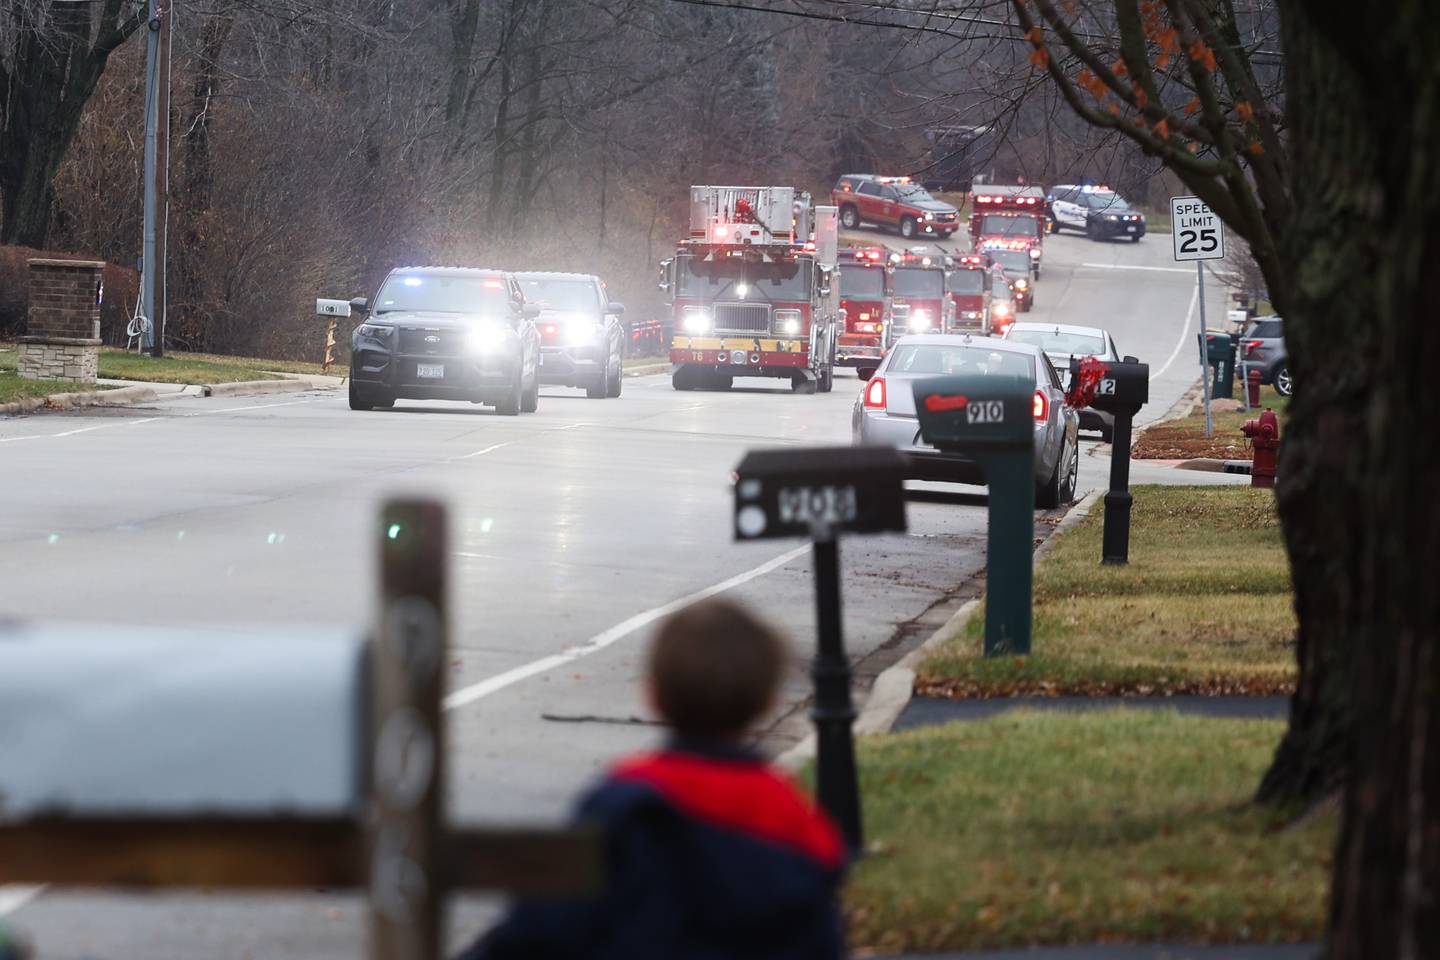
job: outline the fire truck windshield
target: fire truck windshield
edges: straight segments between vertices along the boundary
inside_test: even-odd
[[[893,294],[902,297],[921,297],[938,298],[944,293],[944,275],[940,270],[920,267],[897,267],[893,274]]]
[[[961,269],[950,273],[949,284],[951,293],[963,295],[981,295],[984,290],[984,278],[983,271],[976,269]]]
[[[870,267],[842,265],[840,269],[840,293],[842,297],[884,297],[884,270],[879,267]]]
[[[1037,222],[1035,217],[1024,215],[1017,216],[1012,215],[989,214],[982,217],[980,232],[983,236],[999,236],[1032,237],[1037,234]]]
[[[718,257],[710,262],[691,256],[677,257],[677,297],[716,300],[809,301],[811,297],[810,279],[812,263],[807,260],[750,263],[739,257]]]
[[[393,312],[418,312],[499,314],[507,309],[509,297],[505,282],[497,277],[493,278],[436,274],[397,274],[388,278],[376,298],[374,312],[378,314]]]
[[[527,301],[538,304],[542,309],[548,310],[596,313],[600,308],[594,283],[586,280],[521,278],[518,282]]]

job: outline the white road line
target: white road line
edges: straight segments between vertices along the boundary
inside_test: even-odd
[[[1192,293],[1192,296],[1182,329],[1174,349],[1169,357],[1161,367],[1150,375],[1149,381],[1153,382],[1167,371],[1180,354],[1185,345],[1191,330],[1191,322],[1198,300],[1199,289],[1198,285]],[[1198,341],[1196,348],[1198,353]]]
[[[102,429],[125,426],[130,426],[162,419],[158,417],[157,417],[95,425],[52,434],[39,434],[0,438],[0,443],[28,440],[61,438]]]
[[[517,441],[504,441],[470,453],[448,458],[450,462],[464,460],[485,455],[502,448],[510,445]]]
[[[1193,274],[1193,269],[1162,267],[1122,264],[1092,263],[1082,263],[1078,266],[1089,268],[1162,272]]]
[[[528,678],[548,671],[604,649],[650,624],[701,600],[720,594],[771,572],[801,556],[811,549],[808,544],[791,550],[749,570],[682,598],[634,615],[598,634],[583,643],[556,654],[545,657],[452,692],[443,700],[444,709],[451,710],[470,704]]]
[[[319,398],[308,398],[300,400],[226,408],[214,410],[194,411],[181,414],[186,417],[203,416],[250,410],[297,405],[314,402]]]
[[[0,886],[0,916],[4,916],[17,910],[36,897],[44,890],[44,886],[12,885]]]

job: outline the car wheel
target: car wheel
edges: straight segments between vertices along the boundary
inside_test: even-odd
[[[1049,231],[1052,235],[1060,233],[1061,225],[1058,219],[1052,217],[1049,221]]]
[[[523,366],[516,370],[511,387],[507,395],[495,405],[497,413],[503,416],[517,416],[521,411],[523,400]]]
[[[1036,487],[1035,503],[1036,509],[1054,509],[1061,506],[1064,480],[1063,473],[1066,463],[1065,452],[1062,447],[1062,452],[1056,461],[1055,467],[1049,479]]]
[[[1293,384],[1290,372],[1287,363],[1279,366],[1274,374],[1273,385],[1278,394],[1287,398],[1292,395],[1293,388]]]
[[[606,394],[608,398],[617,398],[621,395],[623,387],[623,361],[618,353],[614,358],[610,370]]]
[[[1098,241],[1101,239],[1099,230],[1093,221],[1087,221],[1086,228],[1086,234],[1089,239],[1093,241]]]
[[[349,381],[348,392],[348,400],[349,408],[353,411],[367,411],[372,409],[374,405],[369,398],[362,394],[357,387],[352,375]]]
[[[875,374],[877,367],[866,366],[857,368],[857,375],[861,381],[869,381]]]
[[[534,413],[538,411],[539,391],[539,376],[537,370],[530,383],[524,392],[521,403],[521,413]]]
[[[1138,243],[1142,237],[1140,235],[1131,235],[1130,239],[1132,243]]]
[[[1078,442],[1071,447],[1060,495],[1060,505],[1068,505],[1074,502],[1078,483]]]
[[[857,208],[853,205],[847,204],[840,209],[840,221],[842,226],[847,229],[855,229],[859,227],[860,221]]]
[[[913,239],[916,234],[916,222],[913,218],[906,216],[901,219],[900,226],[900,232],[901,236],[907,239]]]

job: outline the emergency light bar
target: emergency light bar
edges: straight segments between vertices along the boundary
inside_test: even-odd
[[[1018,205],[1034,205],[1039,203],[1041,198],[1032,196],[1026,197],[1014,197],[982,195],[975,198],[975,203],[988,203],[997,204],[1010,203]]]

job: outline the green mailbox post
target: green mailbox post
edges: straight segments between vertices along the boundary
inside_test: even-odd
[[[922,438],[937,449],[975,459],[982,466],[988,487],[987,596],[984,650],[987,657],[1030,653],[1034,519],[1034,420],[1032,414],[1034,384],[1026,379],[990,376],[959,376],[918,381],[913,389]]]

